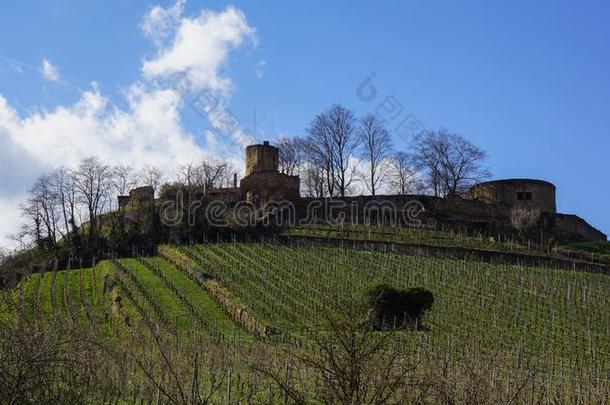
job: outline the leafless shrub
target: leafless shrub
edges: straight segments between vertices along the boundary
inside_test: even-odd
[[[516,206],[511,211],[510,220],[513,227],[518,230],[521,237],[529,230],[536,225],[540,218],[541,212],[539,209],[522,206]]]
[[[113,385],[110,370],[113,366],[103,346],[103,339],[98,336],[94,330],[70,327],[69,323],[56,321],[46,323],[41,320],[26,323],[23,316],[18,316],[16,321],[0,323],[0,398],[8,404],[80,403],[102,397],[103,393],[110,390]],[[23,310],[15,301],[5,296],[4,305],[15,312]],[[40,311],[33,307],[31,311]],[[29,303],[29,308],[35,304]]]
[[[558,385],[557,375],[548,374],[539,369],[540,360],[553,356],[553,349],[547,346],[526,355],[521,351],[518,359],[512,358],[511,354],[497,347],[492,348],[476,335],[470,341],[457,343],[449,340],[441,344],[432,340],[424,339],[418,351],[420,399],[417,403],[470,404],[494,404],[547,403],[575,403],[583,400],[582,393],[586,392],[591,403],[603,403],[591,398],[607,398],[608,390],[604,395],[602,386],[597,386],[598,381],[591,380],[581,381],[573,380],[570,384],[578,385],[582,391],[569,399],[562,390],[562,381]],[[514,363],[513,367],[506,366]]]
[[[380,333],[375,331],[366,320],[367,312],[366,307],[357,300],[347,300],[341,306],[340,311],[328,311],[322,325],[313,332],[310,345],[289,348],[285,356],[286,362],[283,369],[273,365],[262,363],[252,365],[256,369],[270,377],[293,403],[307,403],[310,396],[324,403],[351,404],[371,404],[404,403],[413,384],[412,375],[415,366],[409,362],[408,347],[403,340],[400,333],[390,332]]]

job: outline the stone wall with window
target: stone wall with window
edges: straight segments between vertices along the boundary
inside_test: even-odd
[[[556,188],[553,184],[546,181],[529,179],[509,179],[488,182],[475,185],[467,197],[468,199],[482,201],[491,204],[503,204],[510,207],[521,206],[539,210],[544,213],[556,213]]]

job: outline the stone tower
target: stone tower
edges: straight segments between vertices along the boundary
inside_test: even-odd
[[[298,176],[290,176],[279,172],[279,148],[270,145],[268,141],[264,141],[263,144],[251,145],[246,147],[246,176],[240,181],[240,188],[247,201],[253,203],[257,206],[262,206],[267,203],[272,201],[277,202],[296,202],[300,197],[300,180]]]
[[[246,176],[256,172],[263,172],[270,171],[277,172],[279,167],[279,148],[270,145],[268,141],[264,141],[263,144],[251,145],[246,148]]]
[[[492,204],[503,204],[510,207],[521,206],[537,209],[544,213],[550,213],[554,214],[557,212],[556,203],[556,186],[546,181],[531,179],[506,179],[487,182],[476,185],[472,188],[469,197],[472,199],[483,201]]]

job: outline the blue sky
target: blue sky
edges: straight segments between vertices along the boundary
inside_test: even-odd
[[[428,129],[444,128],[462,134],[489,152],[489,167],[495,178],[530,177],[550,180],[558,186],[558,207],[562,212],[579,214],[606,233],[610,233],[608,162],[610,142],[610,5],[606,2],[532,1],[493,2],[485,1],[273,2],[169,1],[145,2],[127,1],[24,0],[3,2],[0,17],[0,129],[0,208],[7,215],[0,222],[0,234],[14,232],[18,220],[15,208],[32,179],[54,163],[71,164],[91,146],[91,153],[113,161],[126,161],[138,165],[150,162],[169,168],[189,151],[229,155],[238,161],[245,138],[214,135],[214,126],[189,107],[200,91],[210,91],[241,123],[242,130],[252,130],[253,112],[256,108],[258,139],[301,134],[314,115],[337,101],[361,114],[372,112],[389,95],[403,106],[403,116],[412,115]],[[193,91],[177,101],[167,91],[181,66],[196,74]],[[356,88],[373,72],[377,98],[367,103],[357,97]],[[207,48],[206,23],[208,27],[230,27],[228,35]],[[177,50],[175,34],[181,31],[194,37]],[[407,148],[404,138],[395,134],[396,147]],[[195,60],[201,44],[206,60]],[[202,31],[188,31],[189,25]]]

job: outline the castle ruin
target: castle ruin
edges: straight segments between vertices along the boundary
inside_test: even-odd
[[[422,208],[422,214],[419,220],[432,222],[450,227],[470,230],[488,234],[500,233],[511,228],[511,216],[515,207],[526,207],[540,212],[540,219],[536,227],[544,235],[561,240],[606,240],[607,236],[576,215],[557,213],[556,186],[547,181],[531,179],[506,179],[486,182],[475,185],[464,197],[443,198],[425,195],[400,195],[354,196],[342,198],[332,198],[333,202],[340,201],[343,207],[336,211],[348,218],[356,218],[360,221],[367,216],[367,207],[388,205],[400,209],[416,201]],[[245,177],[241,179],[238,187],[237,174],[234,175],[233,187],[207,190],[203,194],[207,200],[220,200],[230,203],[246,201],[256,208],[263,208],[270,202],[289,202],[295,207],[295,216],[302,217],[309,215],[308,209],[313,205],[328,206],[329,198],[300,197],[300,177],[289,175],[279,172],[279,149],[265,141],[261,144],[251,145],[246,148],[246,164]],[[130,192],[129,196],[119,196],[119,208],[152,200],[152,189],[148,187],[141,187]]]
[[[543,213],[549,213],[554,214],[557,212],[556,205],[556,187],[551,183],[546,181],[529,179],[507,179],[487,182],[475,185],[466,197],[467,199],[483,201],[490,204],[505,204],[511,207],[520,206],[537,210]]]
[[[241,197],[258,207],[270,201],[285,201],[296,202],[300,197],[300,180],[299,176],[292,176],[285,174],[279,172],[279,148],[270,145],[268,141],[264,141],[263,144],[251,145],[246,148],[246,175],[240,182]]]

